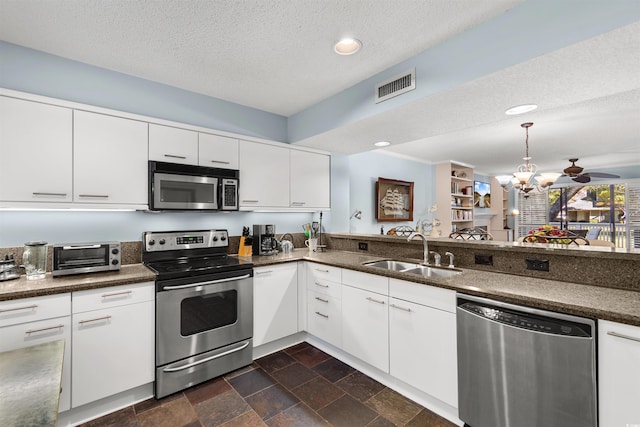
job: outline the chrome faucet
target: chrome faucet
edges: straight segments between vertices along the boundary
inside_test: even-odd
[[[441,266],[441,255],[438,253],[434,251],[430,251],[429,253],[434,255],[435,266],[437,267]]]
[[[417,236],[421,238],[423,242],[423,265],[428,266],[429,264],[429,254],[428,243],[426,238],[422,233],[416,232],[412,232],[408,237],[407,241],[411,241],[412,240]]]
[[[450,268],[454,268],[454,257],[453,253],[449,252],[445,252],[445,256],[448,256],[449,258],[449,263],[448,267]]]

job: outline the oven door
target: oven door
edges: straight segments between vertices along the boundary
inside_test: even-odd
[[[156,313],[156,365],[160,366],[247,339],[251,338],[253,333],[253,285],[252,270],[244,270],[239,272],[211,275],[194,283],[194,278],[169,280],[157,282]]]
[[[218,197],[218,178],[207,176],[196,176],[155,172],[152,176],[152,197],[150,200],[152,210],[219,210]]]

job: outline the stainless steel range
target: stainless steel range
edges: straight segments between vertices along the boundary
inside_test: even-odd
[[[201,231],[143,232],[143,263],[156,273],[156,368],[155,397],[160,398],[252,363],[253,305],[253,264],[228,255],[228,234],[226,230],[199,230]]]

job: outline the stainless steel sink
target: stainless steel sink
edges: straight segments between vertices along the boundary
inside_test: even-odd
[[[395,271],[419,275],[425,277],[448,278],[460,274],[460,270],[445,268],[432,267],[414,263],[391,260],[383,260],[381,261],[377,261],[364,263],[365,266],[380,268]]]
[[[390,260],[382,260],[384,261],[379,261],[364,263],[364,265],[372,267],[381,268],[389,270],[399,271],[403,271],[415,268],[419,266],[419,264],[398,261]]]

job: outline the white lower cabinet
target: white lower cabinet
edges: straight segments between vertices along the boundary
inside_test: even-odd
[[[343,350],[353,355],[375,367],[385,372],[389,373],[388,306],[388,296],[367,291],[349,286],[343,285],[342,290],[342,309],[345,314],[342,319]]]
[[[0,352],[16,349],[63,339],[65,340],[65,345],[60,398],[58,407],[60,412],[70,409],[71,405],[71,330],[70,326],[71,320],[71,298],[70,293],[14,300],[0,302]]]
[[[296,263],[254,268],[254,326],[253,343],[254,347],[294,334],[298,331],[298,302],[297,279],[297,267]]]
[[[389,336],[390,374],[410,385],[454,407],[458,407],[457,390],[457,360],[455,292],[423,285],[391,279],[390,284],[389,315]],[[435,304],[440,307],[443,297],[449,297],[452,302],[445,310],[422,304],[429,304],[429,295],[433,291]],[[394,293],[405,295],[417,291],[412,299],[420,303],[394,298]]]
[[[341,299],[342,291],[341,278],[342,272],[341,268],[313,263],[306,263],[307,316],[307,332],[339,348],[342,348],[342,303]]]
[[[155,333],[154,282],[139,284],[74,292],[72,306],[72,408],[152,382],[154,378],[155,356],[154,339]]]
[[[598,320],[598,350],[599,360],[598,364],[599,374],[599,426],[629,426],[640,425],[640,327],[600,320]]]

